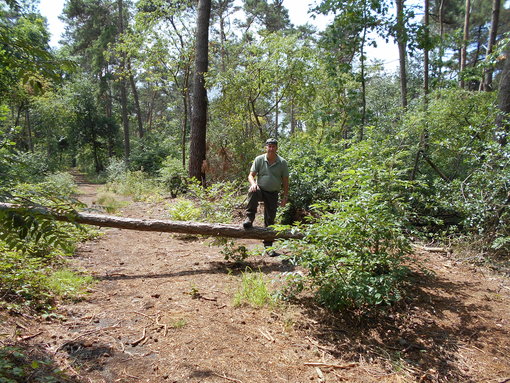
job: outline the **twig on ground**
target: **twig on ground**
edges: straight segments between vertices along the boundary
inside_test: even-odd
[[[17,321],[14,323],[19,327],[23,329],[28,331],[29,329],[25,326],[19,322]]]
[[[138,339],[132,342],[131,343],[131,344],[133,347],[136,346],[146,338],[146,328],[144,327],[142,336]]]
[[[321,362],[305,362],[304,365],[308,366],[321,367],[328,368],[343,369],[347,369],[352,368],[358,365],[358,363],[352,362],[354,363],[350,363],[343,365],[330,364]]]
[[[144,316],[145,317],[153,321],[155,320],[150,316],[140,312],[134,311],[133,312],[133,313]]]
[[[265,338],[271,342],[275,342],[275,339],[270,335],[268,331],[263,331],[263,330],[259,328],[259,331]]]
[[[324,375],[319,367],[315,367],[315,369],[319,378],[319,382],[324,382]]]
[[[39,331],[38,333],[32,335],[28,335],[20,338],[21,341],[25,341],[36,337],[43,333],[43,331]]]

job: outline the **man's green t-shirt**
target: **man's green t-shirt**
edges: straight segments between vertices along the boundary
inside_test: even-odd
[[[276,192],[280,190],[282,185],[282,181],[284,177],[289,177],[287,161],[283,158],[277,155],[276,161],[270,166],[265,154],[256,157],[249,172],[255,172],[257,175],[257,183],[261,189],[271,192]]]

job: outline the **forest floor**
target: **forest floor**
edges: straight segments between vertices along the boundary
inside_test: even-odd
[[[62,382],[230,382],[259,383],[272,382],[510,382],[510,278],[500,273],[460,261],[456,254],[417,251],[413,256],[422,267],[414,266],[412,289],[402,304],[376,316],[360,317],[353,314],[331,314],[305,298],[270,308],[235,307],[233,297],[240,285],[243,271],[224,259],[218,247],[208,246],[209,240],[169,234],[113,229],[103,229],[104,235],[80,245],[71,265],[93,275],[97,280],[83,300],[61,304],[57,310],[61,318],[48,320],[26,315],[14,317],[0,312],[0,332],[10,336],[3,343],[16,344],[38,360],[47,359],[63,371]],[[247,259],[247,266],[262,273],[276,284],[294,269],[277,258],[268,258],[261,255]],[[163,205],[132,202],[116,214],[127,217],[167,218]],[[80,199],[89,205],[94,201],[99,186],[82,182]],[[260,246],[256,240],[238,241],[254,249]]]

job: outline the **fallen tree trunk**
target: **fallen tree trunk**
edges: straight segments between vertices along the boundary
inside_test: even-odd
[[[75,212],[71,214],[66,214],[43,207],[28,207],[6,203],[0,203],[0,210],[14,211],[37,214],[52,217],[56,220],[61,221],[105,227],[133,230],[178,233],[187,234],[250,239],[271,240],[276,238],[287,239],[296,239],[304,237],[301,233],[296,233],[287,231],[279,233],[269,228],[257,227],[253,227],[249,229],[244,229],[242,225],[202,223],[198,222],[143,219],[129,218],[82,212]]]

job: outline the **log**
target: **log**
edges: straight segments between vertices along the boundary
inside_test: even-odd
[[[0,203],[0,210],[15,211],[31,214],[30,213],[51,217],[59,221],[69,222],[82,224],[131,230],[178,233],[187,234],[249,239],[272,240],[277,238],[284,239],[298,239],[304,236],[300,233],[287,231],[279,233],[272,229],[261,227],[253,227],[249,229],[245,229],[240,225],[212,223],[205,223],[185,221],[178,221],[128,218],[83,212],[74,212],[71,214],[66,214],[43,207],[29,207],[6,203]]]

